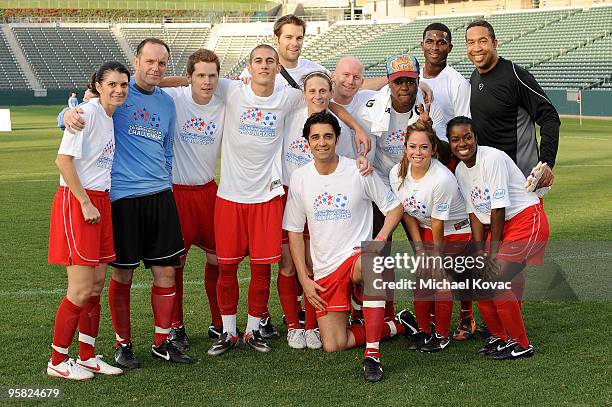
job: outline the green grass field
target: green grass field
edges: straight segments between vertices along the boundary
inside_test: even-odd
[[[191,252],[185,273],[185,297],[186,325],[193,344],[189,352],[198,361],[193,366],[171,365],[152,359],[149,353],[153,330],[149,299],[150,273],[141,268],[136,272],[132,297],[133,336],[136,355],[143,363],[143,368],[115,378],[99,377],[89,382],[76,383],[47,378],[45,370],[50,353],[53,320],[58,302],[65,292],[65,270],[46,264],[49,208],[59,179],[53,161],[62,135],[53,125],[59,106],[12,108],[13,133],[0,133],[0,251],[2,272],[0,294],[0,340],[5,348],[1,362],[0,387],[61,387],[65,404],[122,405],[131,402],[147,404],[258,405],[356,405],[371,406],[404,405],[612,405],[612,353],[606,342],[611,336],[610,257],[612,193],[609,170],[612,166],[612,121],[586,120],[581,128],[575,119],[564,119],[554,189],[546,198],[545,207],[550,220],[552,241],[606,241],[599,252],[569,243],[570,250],[551,250],[546,260],[560,265],[576,291],[581,293],[581,301],[534,300],[525,302],[524,311],[528,334],[537,351],[532,360],[497,362],[476,356],[480,341],[456,342],[443,354],[422,354],[407,352],[405,338],[396,338],[382,345],[386,379],[374,385],[364,383],[360,370],[362,351],[358,349],[336,354],[289,349],[284,339],[272,340],[272,354],[259,354],[244,347],[216,359],[205,355],[211,343],[205,333],[210,320],[203,288],[203,254],[197,250]],[[97,351],[112,361],[114,338],[107,303],[103,294],[102,317]],[[241,272],[241,301],[239,309],[239,327],[245,325],[247,275],[244,266]],[[281,312],[275,288],[272,289],[270,308],[279,326]],[[406,240],[402,232],[396,231],[395,240]],[[597,283],[584,288],[586,278]],[[400,301],[397,309],[410,305]],[[72,345],[71,354],[76,355],[77,346]]]
[[[210,11],[228,12],[239,11],[246,12],[265,11],[275,6],[278,2],[262,0],[0,0],[0,9],[5,8],[37,8],[60,9],[103,9],[126,10],[197,10],[204,9]]]

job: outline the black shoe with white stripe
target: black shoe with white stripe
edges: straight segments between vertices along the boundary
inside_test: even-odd
[[[170,341],[166,338],[158,348],[154,344],[151,349],[151,354],[155,357],[163,360],[172,362],[177,363],[189,364],[193,362],[192,358],[185,354],[179,349]]]
[[[132,343],[127,343],[125,344],[119,344],[116,349],[115,356],[115,360],[117,364],[121,367],[131,369],[141,368],[140,362],[135,358],[132,347]]]
[[[265,317],[267,318],[263,318],[260,320],[259,331],[261,332],[261,336],[266,339],[268,338],[279,337],[280,335],[276,328],[275,327],[272,322],[271,317]]]
[[[207,351],[208,355],[214,356],[218,356],[225,353],[230,350],[235,348],[238,346],[239,338],[238,336],[231,335],[227,332],[223,332],[219,337]]]
[[[405,336],[409,337],[418,333],[419,331],[417,321],[415,315],[409,310],[405,309],[396,314],[396,319],[400,324],[404,326],[405,330]]]
[[[514,343],[514,346],[509,346],[505,347],[502,351],[498,351],[491,355],[492,359],[499,360],[512,360],[524,358],[531,358],[534,354],[534,347],[530,344],[526,347],[524,347],[518,343]]]
[[[501,340],[501,339],[494,336],[490,336],[487,340],[484,346],[478,350],[479,354],[487,356],[495,352],[496,352],[497,348],[498,345],[503,344],[505,347],[505,342]]]
[[[377,382],[383,380],[383,372],[382,365],[379,359],[371,356],[369,356],[363,359],[363,372],[365,380],[369,382]]]
[[[449,344],[450,340],[435,332],[425,341],[425,343],[418,349],[422,352],[432,353],[441,351],[445,349]]]
[[[414,335],[410,338],[411,342],[409,346],[408,345],[408,350],[415,351],[419,351],[421,348],[426,342],[430,335],[429,335],[423,331],[419,331]]]
[[[261,335],[260,331],[256,330],[251,332],[248,331],[244,333],[243,337],[243,341],[246,345],[255,350],[259,352],[266,353],[270,352],[272,349]]]
[[[211,324],[208,328],[208,334],[209,338],[214,339],[218,339],[221,335],[223,332],[223,327],[215,327],[215,326]]]
[[[173,343],[174,346],[180,350],[183,351],[188,348],[190,344],[189,339],[186,333],[184,325],[183,327],[177,328],[172,328],[168,336],[168,340]]]

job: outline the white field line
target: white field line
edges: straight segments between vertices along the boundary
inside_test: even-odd
[[[559,164],[554,166],[554,168],[558,168],[560,167],[564,168],[583,167],[612,167],[612,164],[569,164],[565,165],[563,164]]]

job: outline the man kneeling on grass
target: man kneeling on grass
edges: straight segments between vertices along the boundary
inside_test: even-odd
[[[363,301],[365,325],[347,326],[347,314],[351,307],[351,293],[360,297],[362,277],[361,254],[360,245],[372,235],[373,200],[386,216],[385,224],[375,240],[386,241],[402,218],[402,207],[393,193],[375,173],[368,176],[361,176],[354,160],[338,156],[335,151],[340,131],[338,120],[328,112],[321,112],[310,116],[304,125],[303,136],[308,142],[314,160],[294,171],[283,221],[283,228],[289,231],[289,243],[291,252],[306,298],[315,306],[324,350],[328,352],[339,351],[365,345],[363,370],[366,381],[380,381],[384,375],[380,361],[379,342],[381,338],[404,332],[404,327],[396,321],[384,322],[384,311],[385,301]],[[305,261],[305,248],[302,234],[306,221],[309,227],[314,276],[311,276]]]

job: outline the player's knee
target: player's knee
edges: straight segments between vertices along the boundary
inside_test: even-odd
[[[91,284],[83,284],[76,287],[69,287],[68,293],[68,297],[75,305],[81,306],[90,298],[93,292],[94,286],[92,282]]]
[[[218,261],[216,255],[208,253],[206,255],[207,263],[213,266],[218,266]]]
[[[279,267],[279,273],[285,276],[290,277],[294,276],[296,273],[295,269],[292,264],[288,265],[283,265],[281,262],[281,264]]]
[[[119,283],[124,284],[130,284],[131,286],[133,270],[121,269],[113,267],[112,275],[112,279]]]

